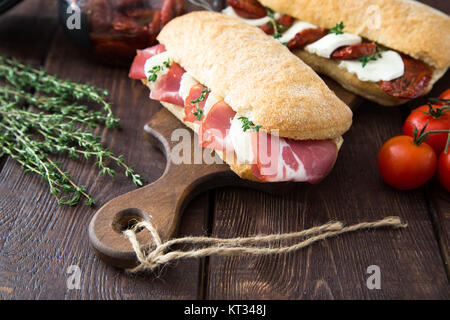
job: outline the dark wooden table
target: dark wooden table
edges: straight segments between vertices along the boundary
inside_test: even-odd
[[[179,235],[206,235],[229,237],[299,230],[336,219],[351,223],[364,220],[374,220],[390,215],[399,215],[409,224],[403,231],[381,230],[355,233],[324,241],[293,254],[257,258],[251,257],[213,258],[183,261],[165,268],[158,276],[147,275],[131,276],[120,270],[107,266],[95,256],[88,243],[87,226],[96,209],[80,205],[76,207],[59,207],[39,177],[24,173],[9,157],[0,160],[0,299],[347,299],[450,299],[448,255],[449,251],[450,197],[435,180],[415,191],[403,192],[394,190],[382,182],[376,167],[376,152],[387,138],[401,133],[401,125],[409,110],[421,102],[417,101],[401,108],[385,108],[365,101],[355,113],[353,128],[344,136],[345,142],[333,172],[319,185],[300,184],[289,193],[275,196],[256,191],[230,187],[212,190],[197,197],[184,212]],[[153,181],[161,175],[165,166],[164,158],[144,137],[143,125],[161,106],[149,100],[147,89],[138,82],[128,80],[126,68],[113,68],[99,65],[82,55],[63,33],[57,18],[56,0],[26,0],[0,18],[0,53],[10,55],[71,80],[89,82],[110,90],[116,116],[122,119],[123,131],[100,129],[96,131],[110,148],[125,157],[148,181]],[[64,165],[80,183],[87,185],[99,205],[134,188],[122,174],[114,180],[98,176],[91,162],[64,161]],[[367,269],[372,264],[381,268],[381,290],[371,290],[366,287]],[[66,285],[69,265],[78,265],[81,271],[81,289],[69,290]],[[450,86],[450,73],[435,86],[431,95],[436,95]],[[429,0],[425,2],[450,14],[450,1]]]

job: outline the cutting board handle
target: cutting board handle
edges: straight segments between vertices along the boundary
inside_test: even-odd
[[[162,239],[169,239],[175,234],[180,217],[185,207],[193,197],[206,190],[215,187],[236,184],[239,180],[226,164],[189,164],[181,163],[173,164],[171,151],[176,142],[171,139],[172,132],[182,126],[167,110],[163,109],[154,116],[145,128],[151,140],[158,145],[166,157],[167,164],[163,175],[156,181],[139,189],[132,191],[113,199],[100,208],[92,219],[89,226],[89,235],[91,244],[99,256],[109,264],[124,268],[133,267],[136,263],[135,254],[131,246],[122,233],[126,229],[139,221],[152,219],[152,223],[156,226]],[[143,233],[138,235],[139,240],[144,243],[149,243],[150,239]],[[191,151],[194,147],[194,133],[185,129],[190,135]]]

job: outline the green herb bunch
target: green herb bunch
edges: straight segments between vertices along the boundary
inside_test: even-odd
[[[41,176],[44,181],[49,185],[50,191],[56,198],[60,205],[77,205],[82,198],[86,198],[85,205],[92,205],[94,201],[91,195],[86,192],[86,187],[75,183],[68,172],[62,170],[59,163],[51,160],[50,155],[65,153],[72,159],[87,158],[95,158],[100,175],[107,174],[113,177],[116,172],[107,162],[114,162],[119,167],[124,169],[126,176],[130,177],[135,185],[142,186],[144,181],[132,168],[125,163],[123,156],[116,156],[109,150],[102,145],[100,137],[94,135],[90,129],[96,128],[99,124],[103,124],[108,128],[120,128],[119,120],[113,116],[111,105],[106,99],[108,92],[90,85],[78,83],[60,79],[41,70],[23,64],[15,60],[4,56],[0,56],[0,78],[6,82],[0,88],[0,156],[8,155],[22,166],[26,172],[32,172]],[[83,101],[98,103],[101,107],[101,111],[95,111],[82,104]]]

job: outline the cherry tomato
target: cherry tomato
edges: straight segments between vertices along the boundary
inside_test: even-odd
[[[441,99],[449,100],[450,98],[450,89],[448,89],[442,93],[439,97]],[[445,104],[442,102],[438,103],[441,104]]]
[[[429,100],[433,102],[434,104],[439,105],[449,105],[450,103],[450,89],[448,89],[442,93],[438,98],[430,98]]]
[[[450,111],[444,106],[434,104],[436,105],[423,105],[412,111],[406,120],[403,127],[403,134],[409,136],[413,137],[414,125],[420,132],[426,124],[428,126],[424,132],[436,130],[450,130]],[[447,138],[447,133],[437,133],[435,134],[430,134],[426,142],[428,144],[432,147],[438,155],[444,150]]]
[[[414,189],[422,185],[430,179],[435,174],[437,163],[437,157],[432,147],[425,143],[421,143],[420,145],[416,145],[413,138],[409,136],[398,136],[390,139],[383,145],[378,154],[378,168],[383,179],[390,185],[395,188],[402,190],[407,190]]]
[[[438,177],[441,184],[449,193],[450,191],[450,151],[446,153],[443,152],[439,157],[438,164]]]

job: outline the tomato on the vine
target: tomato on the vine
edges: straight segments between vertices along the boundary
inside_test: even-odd
[[[450,89],[448,89],[444,91],[439,97],[440,100],[450,100]],[[436,103],[440,104],[445,104],[445,102],[443,101],[441,101]]]
[[[450,151],[446,153],[444,152],[439,156],[438,165],[438,177],[441,184],[449,193],[450,191]]]
[[[406,120],[403,127],[403,134],[409,136],[413,137],[415,126],[420,131],[426,126],[426,131],[443,130],[450,130],[450,107],[446,105],[429,104],[427,105],[421,106],[411,112],[411,113]],[[447,138],[447,134],[443,132],[430,135],[429,136],[426,142],[434,149],[437,155],[438,155],[444,150]]]
[[[402,135],[390,139],[383,145],[378,154],[378,168],[383,179],[390,185],[401,190],[408,190],[417,188],[432,178],[435,172],[437,164],[437,157],[432,147],[425,143],[418,144],[413,137]]]

